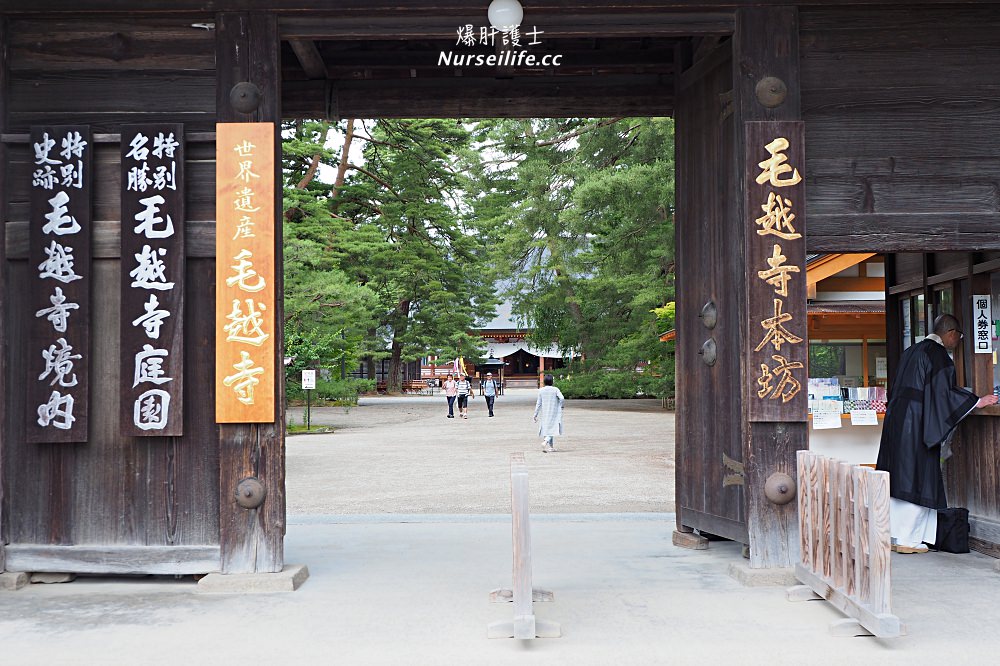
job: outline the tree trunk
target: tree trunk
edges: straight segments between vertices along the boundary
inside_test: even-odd
[[[561,266],[560,254],[550,236],[547,244],[550,254],[554,261],[554,273],[556,277],[556,282],[563,292],[570,315],[579,333],[580,351],[585,358],[590,350],[590,339],[584,324],[582,311],[575,295],[575,291],[571,280],[559,266]]]
[[[332,189],[332,197],[335,199],[334,206],[335,211],[340,202],[335,200],[339,197],[339,191],[342,187],[344,183],[349,164],[349,152],[354,136],[354,127],[355,119],[350,117],[347,121],[346,131],[344,144],[334,183]]]
[[[403,346],[401,340],[402,336],[406,333],[411,302],[407,300],[401,300],[397,307],[397,325],[394,326],[390,360],[386,382],[388,393],[402,393],[403,369],[402,356]]]

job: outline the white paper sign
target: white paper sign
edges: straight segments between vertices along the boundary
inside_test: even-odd
[[[824,429],[841,428],[842,426],[840,412],[814,412],[813,417],[813,429]]]
[[[851,413],[851,424],[857,426],[878,426],[877,412],[874,410],[853,410]]]
[[[991,295],[973,295],[973,343],[975,354],[992,354],[992,336],[991,327],[992,323],[991,306]]]
[[[304,369],[306,370],[302,370],[301,384],[303,389],[315,389],[316,385],[316,370]]]
[[[887,378],[887,357],[876,357],[876,373],[875,375],[877,379],[883,379]]]

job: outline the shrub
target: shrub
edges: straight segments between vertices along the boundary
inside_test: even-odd
[[[317,376],[316,388],[312,393],[311,400],[317,404],[326,402],[347,405],[356,405],[358,401],[358,396],[363,393],[375,391],[375,380],[369,379],[359,379],[351,378],[342,380],[338,379],[324,379]],[[286,395],[289,402],[304,403],[306,399],[306,393],[298,383],[289,382],[286,387]]]

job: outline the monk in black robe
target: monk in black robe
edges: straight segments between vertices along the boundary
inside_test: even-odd
[[[890,472],[890,518],[894,551],[904,553],[927,552],[923,542],[934,543],[938,509],[947,508],[941,464],[942,445],[949,441],[958,423],[974,409],[996,403],[998,399],[992,395],[980,398],[970,391],[956,386],[955,366],[947,351],[956,349],[963,336],[958,320],[953,315],[943,314],[934,321],[934,333],[904,352],[890,393],[877,462],[877,469]]]

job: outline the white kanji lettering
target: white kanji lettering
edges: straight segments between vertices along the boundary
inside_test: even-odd
[[[166,256],[166,248],[153,249],[148,245],[144,245],[141,252],[133,255],[137,261],[137,267],[128,274],[134,279],[130,286],[161,291],[174,288],[174,282],[166,282],[165,271],[166,266],[159,257]]]
[[[133,166],[129,168],[127,179],[126,189],[131,191],[144,192],[153,184],[153,180],[149,178],[149,168],[147,163],[143,162],[140,166]]]
[[[175,149],[179,146],[179,142],[175,138],[172,131],[166,136],[161,132],[154,138],[152,154],[157,158],[161,158],[165,156],[172,159],[174,157]]]
[[[68,210],[65,204],[69,202],[69,197],[64,191],[60,191],[52,198],[48,202],[52,207],[52,212],[45,214],[45,218],[49,221],[43,226],[43,233],[48,234],[65,235],[74,234],[80,231],[81,227],[73,216],[68,215]]]
[[[133,159],[139,162],[144,162],[148,160],[149,153],[149,149],[146,147],[149,141],[147,137],[141,133],[137,133],[130,142],[130,150],[126,155],[126,159]]]
[[[53,189],[60,176],[50,165],[46,164],[44,168],[35,170],[32,175],[32,186],[49,190]]]
[[[83,278],[74,272],[74,266],[73,248],[64,246],[53,239],[48,247],[43,249],[47,257],[38,267],[40,279],[51,278],[66,284]]]
[[[134,229],[134,233],[143,235],[148,239],[158,239],[167,238],[173,235],[174,229],[170,214],[166,215],[166,221],[157,215],[160,211],[159,206],[163,204],[166,200],[158,194],[138,201],[146,208],[133,216],[139,224]],[[158,229],[157,225],[164,225]]]
[[[74,403],[72,394],[63,395],[58,391],[54,390],[45,404],[39,406],[37,412],[39,416],[37,423],[43,427],[52,426],[64,430],[70,430],[75,419],[72,414]]]
[[[57,382],[61,387],[71,387],[77,385],[77,378],[73,372],[74,361],[82,358],[81,354],[72,354],[73,349],[64,338],[60,337],[57,342],[41,352],[45,363],[45,369],[38,377],[39,381],[46,379],[51,372],[53,376],[50,382],[50,386],[54,386]]]
[[[170,312],[162,309],[158,309],[159,302],[155,294],[150,294],[149,299],[144,305],[145,313],[131,322],[133,326],[142,326],[145,330],[147,337],[154,339],[158,339],[160,334],[160,329],[163,324],[166,317],[170,316]]]
[[[167,425],[169,413],[170,394],[162,389],[150,389],[140,395],[134,402],[133,421],[135,426],[143,430],[163,430]]]
[[[88,144],[82,137],[79,132],[74,131],[68,133],[62,140],[61,144],[63,149],[59,152],[61,156],[68,160],[73,157],[82,158],[84,151]]]
[[[60,166],[61,184],[64,187],[70,187],[82,190],[83,186],[84,169],[82,160],[78,160],[76,164],[70,163],[64,164]]]
[[[39,143],[34,143],[33,147],[35,155],[35,159],[34,163],[37,165],[48,164],[60,164],[59,160],[51,159],[49,156],[52,149],[55,145],[55,140],[49,138],[48,132],[44,132],[42,141]]]
[[[79,305],[71,302],[67,303],[61,287],[56,286],[54,294],[49,299],[52,304],[51,307],[36,311],[36,318],[44,316],[52,323],[54,330],[61,333],[65,333],[67,329],[68,319],[72,310],[79,309]]]
[[[134,359],[134,376],[133,389],[141,383],[149,383],[160,385],[172,381],[171,377],[164,376],[163,363],[169,355],[169,351],[165,349],[157,349],[148,344],[144,344],[142,351],[136,353]]]

